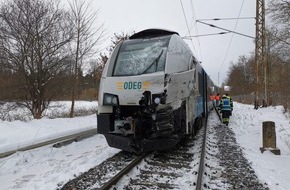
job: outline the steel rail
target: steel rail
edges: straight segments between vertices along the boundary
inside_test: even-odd
[[[221,115],[215,105],[214,108],[219,118],[219,119],[221,122],[222,124],[222,119]]]
[[[205,121],[204,122],[204,129],[203,140],[201,154],[199,166],[198,175],[196,185],[196,190],[201,190],[202,188],[203,177],[204,167],[204,162],[206,147],[207,130],[207,122],[208,116],[207,116]]]
[[[134,167],[142,161],[140,160],[142,160],[150,153],[145,153],[139,156],[135,159],[128,165],[124,168],[112,178],[101,187],[97,189],[101,190],[108,190],[120,180],[122,176],[123,177],[126,174]]]
[[[58,147],[62,145],[68,144],[75,141],[78,141],[84,138],[87,138],[98,133],[96,127],[95,129],[91,129],[86,131],[84,131],[77,133],[65,136],[54,139],[49,140],[34,144],[24,147],[9,151],[1,153],[0,154],[0,158],[3,158],[11,155],[17,152],[18,151],[25,151],[37,148],[48,145],[56,143],[58,144],[54,146],[57,147]]]

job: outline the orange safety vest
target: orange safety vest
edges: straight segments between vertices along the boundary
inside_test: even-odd
[[[215,100],[218,100],[219,102],[220,98],[220,95],[216,95],[218,96],[215,96]]]

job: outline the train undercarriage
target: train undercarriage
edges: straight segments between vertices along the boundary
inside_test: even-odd
[[[164,150],[172,148],[178,144],[186,135],[186,128],[191,125],[190,134],[193,134],[197,129],[198,120],[193,123],[187,122],[186,114],[186,102],[185,100],[178,109],[173,110],[171,106],[165,106],[160,109],[156,110],[156,105],[155,104],[139,106],[122,106],[114,107],[112,114],[102,114],[98,115],[98,129],[100,133],[104,134],[109,145],[109,146],[131,152],[142,152],[158,150]]]

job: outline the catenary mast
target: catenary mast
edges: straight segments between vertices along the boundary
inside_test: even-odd
[[[256,0],[256,30],[255,49],[255,53],[256,75],[256,82],[255,103],[255,109],[259,109],[258,108],[262,100],[262,107],[267,106],[267,69],[266,48],[266,39],[265,18],[265,0]]]

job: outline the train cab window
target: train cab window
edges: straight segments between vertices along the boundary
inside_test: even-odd
[[[126,41],[125,40],[121,46],[116,59],[113,74],[113,76],[128,76],[145,74],[157,72],[165,70],[166,55],[169,42],[171,36],[162,36],[162,37],[146,39],[135,39]]]

